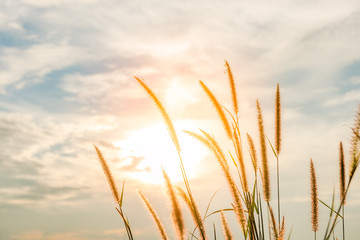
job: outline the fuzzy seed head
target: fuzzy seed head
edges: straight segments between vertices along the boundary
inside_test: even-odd
[[[121,200],[117,186],[115,181],[113,177],[109,167],[102,154],[98,147],[94,145],[94,147],[98,156],[98,158],[102,167],[104,172],[113,195],[114,199],[117,204],[120,204]]]
[[[232,71],[227,61],[225,61],[225,64],[228,75],[229,83],[231,91],[232,100],[234,112],[235,112],[235,116],[238,116],[238,112],[239,110],[237,97],[236,90],[235,82],[233,76]]]
[[[275,148],[278,156],[280,154],[281,148],[281,110],[280,93],[279,84],[277,84],[276,96],[275,101]]]
[[[345,168],[344,153],[343,146],[342,142],[340,142],[339,147],[339,174],[340,192],[340,201],[344,203],[345,205]]]
[[[257,101],[258,121],[259,134],[260,140],[261,153],[262,161],[263,184],[264,197],[267,202],[271,201],[270,200],[270,193],[271,195],[270,188],[270,179],[267,158],[266,146],[264,128],[263,123],[263,119],[261,111],[261,109],[258,99]]]
[[[318,229],[318,205],[317,194],[318,196],[317,187],[316,177],[315,168],[312,159],[310,159],[310,172],[311,190],[311,214],[312,218],[311,219],[312,225],[312,229],[315,233]]]

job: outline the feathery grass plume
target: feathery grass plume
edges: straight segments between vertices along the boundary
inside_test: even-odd
[[[343,145],[341,141],[340,140],[339,149],[339,174],[340,192],[340,201],[344,203],[342,204],[345,204],[345,190],[346,192],[345,185],[345,167],[344,154]]]
[[[262,167],[263,185],[264,197],[266,202],[269,202],[271,193],[270,190],[270,179],[268,166],[267,157],[266,147],[264,130],[262,112],[261,114],[261,109],[260,104],[258,99],[257,101],[258,121],[259,134],[260,138],[260,142],[262,161]]]
[[[224,235],[226,240],[231,240],[233,239],[228,223],[225,218],[223,211],[221,211],[221,219]]]
[[[250,155],[253,165],[255,174],[256,174],[258,166],[257,157],[257,155],[255,147],[254,142],[250,135],[247,132],[247,136],[249,148]]]
[[[277,154],[278,156],[281,150],[281,110],[280,93],[279,84],[277,84],[276,94],[275,103],[275,147]]]
[[[169,196],[171,201],[172,207],[172,216],[176,231],[178,238],[178,239],[182,240],[184,239],[185,231],[183,218],[181,210],[179,205],[177,199],[173,186],[169,178],[164,169],[162,169]]]
[[[345,205],[346,201],[346,197],[345,180],[345,167],[344,154],[343,145],[341,141],[340,140],[339,149],[339,174],[340,192],[340,200],[341,204]],[[342,223],[343,239],[345,239],[345,220],[344,205],[342,209],[342,214],[343,218],[342,219]]]
[[[146,207],[150,213],[157,226],[160,233],[162,239],[164,240],[168,240],[168,238],[163,225],[162,224],[156,212],[151,205],[148,199],[139,191],[138,192],[138,193],[143,201]]]
[[[315,169],[314,164],[312,159],[310,159],[310,172],[311,190],[311,214],[312,218],[311,219],[312,226],[312,230],[316,233],[318,229],[318,205],[317,194],[318,194],[317,190],[317,186]]]
[[[230,125],[227,119],[222,107],[214,95],[205,84],[201,81],[200,80],[200,84],[203,89],[207,95],[208,97],[215,107],[215,108],[222,123],[227,135],[231,140],[232,138],[232,133]]]
[[[202,238],[204,239],[207,239],[206,235],[203,221],[197,209],[194,209],[188,196],[184,190],[183,190],[179,187],[177,187],[178,194],[180,195],[180,196],[184,201],[188,207],[192,216],[194,224],[198,227],[200,232],[201,236],[206,236]]]
[[[98,158],[100,162],[107,179],[109,185],[112,192],[112,194],[116,203],[120,205],[121,201],[121,200],[118,189],[113,177],[109,168],[100,150],[99,149],[95,144],[94,147],[98,156]]]
[[[276,94],[275,101],[275,142],[277,170],[276,172],[277,176],[277,193],[278,213],[278,223],[280,228],[280,221],[281,221],[280,217],[281,213],[280,206],[280,182],[279,178],[280,174],[279,169],[279,156],[281,148],[281,110],[280,93],[279,84],[277,84]]]
[[[225,61],[226,71],[227,69],[228,76],[231,92],[233,107],[235,114],[236,118],[238,115],[238,102],[237,98],[235,82],[233,76],[232,71],[227,61]]]
[[[354,126],[352,129],[353,133],[352,140],[351,156],[350,169],[349,178],[349,182],[351,181],[356,170],[359,164],[360,153],[359,152],[360,133],[360,106],[359,104],[359,109],[356,114],[354,125]]]
[[[170,136],[171,136],[173,142],[176,147],[178,152],[180,152],[180,146],[179,142],[175,129],[171,120],[163,105],[160,101],[152,91],[144,82],[144,81],[135,76],[135,78],[141,85],[146,91],[147,93],[153,100],[161,113],[162,116],[168,128]]]
[[[240,139],[236,129],[234,125],[233,128],[233,133],[235,144],[235,148],[237,153],[238,161],[240,165],[240,167],[242,178],[242,184],[245,192],[249,192],[248,185],[247,177],[246,173],[245,166],[244,162],[242,149]]]
[[[269,206],[270,213],[271,219],[271,227],[273,231],[273,237],[274,235],[275,240],[279,240],[279,234],[277,226],[276,227],[276,222],[272,208]]]
[[[241,198],[238,189],[232,176],[225,156],[219,145],[215,139],[209,134],[202,130],[201,130],[205,137],[193,132],[185,131],[184,132],[188,133],[188,134],[201,142],[206,146],[210,148],[210,149],[215,155],[218,161],[227,181],[229,189],[233,199],[235,205],[234,210],[236,216],[238,221],[241,226],[244,234],[246,230],[246,220],[243,205],[242,207]]]

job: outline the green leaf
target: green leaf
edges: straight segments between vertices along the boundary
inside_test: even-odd
[[[216,231],[215,224],[213,222],[214,234],[214,240],[216,240]]]
[[[273,146],[268,138],[269,137],[266,137],[270,145],[274,155],[275,155],[276,158],[278,158],[278,157],[275,150],[274,150]]]
[[[329,206],[324,202],[318,198],[318,202],[319,201],[333,212],[338,215],[341,219],[343,219],[343,215],[342,217],[339,213]]]
[[[120,209],[122,207],[123,199],[124,188],[125,184],[125,180],[124,179],[123,184],[121,194],[119,206],[120,206]]]

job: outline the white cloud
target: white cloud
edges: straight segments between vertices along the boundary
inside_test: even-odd
[[[345,104],[351,102],[359,103],[360,101],[360,89],[355,89],[347,92],[341,96],[330,99],[326,102],[325,101],[325,106],[337,106],[343,104]]]
[[[31,157],[37,153],[47,149],[63,140],[71,129],[65,124],[56,124],[51,118],[43,119],[39,121],[38,117],[28,114],[1,112],[0,115],[0,122],[3,141],[1,143],[3,151],[1,153],[3,161],[8,158],[15,160],[25,159]]]
[[[34,45],[27,49],[7,48],[2,50],[1,62],[2,68],[0,71],[0,90],[2,93],[6,93],[6,87],[13,84],[17,84],[17,88],[23,88],[24,86],[29,84],[43,81],[43,77],[47,74],[71,65],[81,60],[85,59],[88,56],[78,48],[62,43],[52,44]]]

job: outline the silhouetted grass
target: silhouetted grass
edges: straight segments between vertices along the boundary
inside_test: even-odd
[[[200,80],[200,85],[215,108],[226,134],[233,144],[233,149],[228,149],[229,156],[225,154],[219,142],[212,135],[202,130],[198,133],[191,131],[184,131],[189,135],[204,144],[214,155],[218,162],[227,183],[229,191],[232,197],[231,201],[232,209],[219,209],[201,218],[197,204],[193,196],[183,163],[181,155],[181,144],[178,139],[177,134],[171,119],[162,103],[152,90],[143,81],[136,77],[135,78],[153,101],[161,113],[179,157],[179,164],[186,190],[172,184],[169,177],[164,170],[163,174],[165,183],[172,208],[169,212],[173,220],[177,239],[181,240],[191,238],[206,240],[209,232],[213,232],[215,240],[216,236],[215,225],[213,230],[206,230],[204,223],[208,216],[218,214],[222,224],[225,239],[233,239],[232,232],[222,211],[233,211],[242,231],[242,238],[235,237],[238,239],[261,240],[270,239],[281,240],[285,239],[285,217],[281,215],[280,208],[281,204],[280,189],[279,155],[281,150],[281,113],[280,90],[279,83],[277,85],[274,103],[275,107],[274,115],[275,129],[275,137],[274,146],[269,140],[268,142],[277,161],[277,222],[271,204],[270,174],[268,164],[266,137],[261,108],[259,100],[256,101],[257,117],[261,158],[261,165],[258,164],[257,153],[253,138],[247,133],[248,153],[253,165],[254,182],[249,182],[246,174],[250,171],[245,169],[242,141],[239,125],[239,110],[235,82],[229,63],[225,62],[226,69],[229,81],[231,97],[233,106],[231,112],[221,105],[211,90]],[[341,217],[342,223],[343,240],[345,239],[344,208],[346,196],[355,173],[359,164],[360,150],[360,106],[356,116],[353,131],[349,172],[349,177],[346,182],[345,169],[345,162],[342,142],[340,146],[339,171],[340,175],[340,201],[339,206],[335,207],[334,198],[330,206],[318,198],[314,162],[310,160],[310,176],[311,190],[310,194],[311,202],[310,206],[312,212],[310,221],[314,232],[314,239],[319,228],[319,221],[318,202],[324,204],[330,211],[327,227],[323,239],[335,239],[335,229]],[[122,219],[129,239],[133,239],[132,233],[129,222],[122,209],[122,205],[124,190],[124,184],[120,194],[107,164],[100,150],[94,146],[115,200],[120,208],[116,208]],[[156,224],[162,239],[169,239],[159,218],[149,201],[143,194],[139,192],[141,198]],[[183,212],[177,200],[178,195],[185,202],[194,222],[194,231],[186,230],[183,218]],[[230,171],[232,167],[236,167],[241,186],[238,186]],[[258,173],[260,174],[262,183],[262,190],[258,182]],[[233,161],[228,161],[229,157]],[[197,228],[198,232],[194,233]]]

